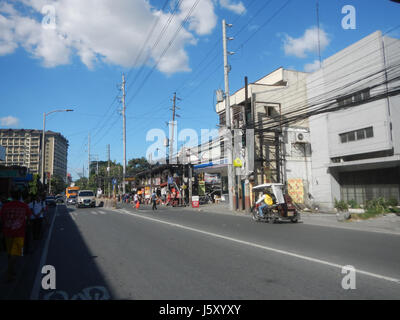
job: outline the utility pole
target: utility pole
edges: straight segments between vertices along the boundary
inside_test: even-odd
[[[110,146],[108,143],[107,147],[108,161],[107,173],[108,171],[108,196],[110,199],[110,169],[111,171],[110,164]]]
[[[230,67],[228,63],[228,54],[234,54],[227,51],[227,40],[234,40],[231,38],[227,39],[226,30],[226,26],[230,27],[233,25],[228,25],[225,20],[222,21],[223,41],[223,47],[224,69],[225,95],[225,107],[227,134],[228,135],[227,140],[228,166],[228,180],[229,202],[229,207],[231,211],[236,207],[234,197],[235,193],[234,192],[235,189],[233,165],[233,156],[232,139],[231,116],[230,100],[229,85],[229,77]]]
[[[125,76],[123,73],[122,78],[122,102],[123,106],[122,110],[123,122],[123,175],[122,179],[123,185],[123,193],[124,195],[126,191],[125,189],[126,165],[126,112],[125,97],[126,93],[125,92]]]
[[[176,91],[174,94],[173,101],[173,105],[172,109],[170,109],[172,112],[172,127],[171,138],[169,142],[169,153],[170,163],[174,163],[171,161],[173,160],[174,144],[174,134],[175,126],[174,128],[175,122],[175,118],[180,116],[177,114],[176,113],[176,109],[180,109],[176,106],[176,100],[180,100],[180,99],[176,97]]]
[[[89,185],[90,175],[90,132],[88,135],[88,183]]]
[[[192,170],[191,157],[190,148],[189,151],[189,165],[188,170],[189,188],[189,204],[191,207],[192,203],[192,191],[193,187],[192,180]]]

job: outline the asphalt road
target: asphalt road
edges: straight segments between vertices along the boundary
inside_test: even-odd
[[[41,285],[42,275],[36,272],[36,281],[32,284],[31,297],[35,299],[187,299],[223,299],[236,300],[259,299],[263,300],[276,299],[400,299],[400,236],[291,223],[273,224],[257,223],[246,217],[223,214],[199,212],[182,208],[161,208],[153,213],[148,206],[137,211],[129,207],[115,211],[104,208],[88,208],[78,209],[58,205],[48,244],[44,244],[42,264],[54,266],[56,273],[56,290],[42,290]],[[344,290],[341,285],[343,276],[341,267],[346,265],[354,266],[356,270],[356,289]]]

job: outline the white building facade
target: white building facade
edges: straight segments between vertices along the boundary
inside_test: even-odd
[[[378,31],[363,39],[332,56],[322,62],[321,69],[309,75],[307,79],[307,93],[310,116],[310,138],[312,149],[312,172],[311,193],[314,203],[322,209],[333,209],[335,200],[354,200],[361,205],[367,201],[379,197],[400,199],[400,99],[398,90],[400,70],[400,40],[387,37]]]

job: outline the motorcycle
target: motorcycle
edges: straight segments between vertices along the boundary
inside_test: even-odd
[[[269,184],[264,184],[254,187],[252,191],[261,192],[267,192],[271,194],[274,200],[274,204],[267,207],[263,208],[263,216],[260,216],[259,212],[259,208],[263,203],[255,203],[251,209],[252,215],[253,220],[258,222],[261,221],[272,223],[275,223],[279,221],[290,221],[293,223],[297,223],[300,219],[300,214],[294,205],[290,195],[284,193],[284,184],[268,183]]]

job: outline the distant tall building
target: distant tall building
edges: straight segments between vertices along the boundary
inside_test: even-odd
[[[7,166],[16,165],[27,167],[31,173],[40,174],[41,162],[41,156],[42,130],[16,129],[0,129],[0,145],[6,149],[5,161],[0,161],[0,163]],[[66,180],[67,172],[68,140],[59,133],[50,131],[46,131],[45,164],[45,173],[52,176],[56,175]]]

